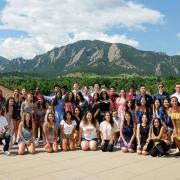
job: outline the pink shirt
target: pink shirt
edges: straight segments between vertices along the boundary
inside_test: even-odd
[[[127,93],[126,96],[126,100],[132,99],[133,100],[134,100],[136,96],[135,92],[134,94]]]
[[[118,97],[116,100],[116,104],[118,112],[118,116],[122,118],[123,120],[125,108],[126,103],[126,99],[123,97]]]
[[[74,108],[75,108],[73,103],[69,102],[67,102],[66,104],[65,102],[64,109],[65,107],[65,112],[69,111],[73,113],[74,113]]]

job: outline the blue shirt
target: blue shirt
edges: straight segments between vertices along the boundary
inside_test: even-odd
[[[154,99],[153,97],[154,101],[157,99],[159,99],[161,102],[162,104],[164,100],[165,99],[167,98],[170,99],[170,95],[168,93],[164,92],[161,94],[158,92],[154,94]]]
[[[139,106],[140,105],[140,101],[142,97],[145,97],[147,106],[149,106],[153,105],[153,99],[150,95],[146,94],[144,95],[137,95],[135,99],[135,104]]]

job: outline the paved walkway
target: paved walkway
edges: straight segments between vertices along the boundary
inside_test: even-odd
[[[175,157],[171,157],[153,158],[149,156],[145,157],[134,154],[124,154],[117,149],[117,151],[110,153],[108,152],[104,153],[100,151],[92,152],[84,152],[79,150],[72,152],[61,152],[50,154],[44,152],[40,147],[37,154],[33,155],[25,154],[27,155],[21,156],[17,155],[17,150],[13,150],[12,155],[8,157],[3,155],[1,151],[0,156],[0,180],[72,180],[76,179],[89,180],[137,180],[161,180],[159,179],[168,180],[180,180],[180,158]]]

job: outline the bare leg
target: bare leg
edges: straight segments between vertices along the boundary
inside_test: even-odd
[[[47,143],[45,146],[45,151],[49,153],[53,152],[52,151],[52,145],[50,143],[48,147]]]
[[[17,146],[19,146],[18,153],[19,155],[23,155],[25,151],[25,149],[26,147],[24,142],[22,142],[22,143]]]
[[[75,144],[73,139],[72,140],[71,139],[69,143],[70,147],[70,150],[75,150]]]
[[[13,131],[13,143],[16,143],[17,137],[18,128],[20,121],[21,120],[16,121],[18,120],[13,120],[13,128],[14,126]]]
[[[63,138],[62,143],[62,149],[63,151],[67,151],[68,149],[68,145],[69,143],[67,138]]]
[[[28,146],[27,147],[27,148],[30,154],[34,154],[35,152],[35,147],[34,143],[32,143]]]
[[[83,151],[87,151],[89,148],[89,142],[87,141],[82,141],[81,143],[81,147]]]
[[[54,144],[53,142],[53,150],[54,152],[58,152],[58,145],[56,141]]]
[[[97,150],[97,142],[93,140],[94,141],[91,141],[89,142],[89,146],[90,150],[94,151]]]
[[[127,153],[128,151],[129,150],[125,147],[123,147],[121,148],[122,152]]]

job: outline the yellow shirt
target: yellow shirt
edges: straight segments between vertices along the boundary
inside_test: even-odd
[[[178,138],[180,141],[180,111],[173,111],[171,108],[168,113],[168,114],[175,123],[176,125],[177,130],[177,134],[174,134],[174,136]]]

